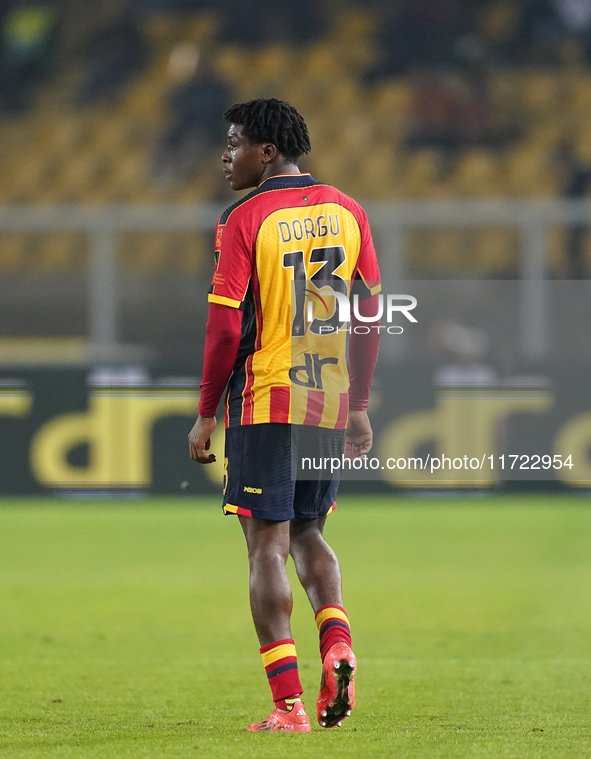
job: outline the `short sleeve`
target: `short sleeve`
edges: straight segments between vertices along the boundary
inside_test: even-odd
[[[214,262],[215,268],[208,296],[209,302],[242,309],[252,273],[252,257],[249,247],[244,240],[244,230],[241,224],[230,217],[226,225],[218,223],[216,228]]]
[[[359,255],[353,278],[351,292],[358,295],[362,300],[373,296],[381,291],[381,286],[380,273],[370,228],[365,212],[360,208],[357,217],[360,226],[361,236],[361,246]]]

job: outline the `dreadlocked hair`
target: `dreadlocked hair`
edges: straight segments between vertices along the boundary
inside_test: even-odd
[[[311,147],[308,130],[303,118],[295,108],[286,102],[275,98],[257,98],[244,103],[235,104],[224,113],[224,117],[227,122],[241,126],[243,135],[251,142],[257,144],[268,142],[274,144],[287,161],[295,164],[302,154],[310,153]]]

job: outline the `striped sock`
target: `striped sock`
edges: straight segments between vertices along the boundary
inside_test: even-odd
[[[295,644],[292,638],[275,642],[261,647],[260,651],[272,694],[274,703],[283,702],[278,707],[285,711],[289,711],[285,703],[286,699],[293,699],[302,694],[303,690],[299,677]]]
[[[343,642],[351,647],[351,635],[349,621],[346,612],[342,607],[329,605],[321,607],[316,613],[315,617],[317,626],[319,631],[321,660],[323,660],[330,648],[337,642]]]

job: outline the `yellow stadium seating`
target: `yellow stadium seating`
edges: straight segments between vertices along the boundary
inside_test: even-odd
[[[410,151],[406,143],[413,110],[413,77],[404,75],[366,86],[362,76],[376,56],[379,16],[341,4],[324,39],[305,47],[275,43],[256,48],[216,43],[217,19],[215,11],[192,15],[154,14],[144,25],[152,44],[152,60],[115,101],[74,109],[67,94],[79,79],[78,62],[64,65],[64,70],[41,86],[31,113],[0,122],[0,203],[140,203],[163,202],[196,203],[213,199],[219,192],[219,148],[199,168],[200,175],[163,188],[149,174],[156,140],[168,120],[167,96],[174,83],[170,65],[171,52],[180,44],[197,45],[211,60],[236,100],[273,94],[291,101],[307,117],[314,150],[305,163],[318,178],[336,185],[363,200],[524,197],[539,198],[559,196],[562,182],[555,158],[558,148],[570,144],[583,162],[591,163],[591,74],[567,51],[559,68],[497,68],[485,74],[494,127],[501,134],[519,131],[519,139],[490,148],[470,147],[446,152],[428,148]],[[434,230],[409,234],[409,255],[417,271],[444,273],[464,269],[492,276],[515,268],[517,246],[514,230],[488,228],[480,230]],[[1,233],[0,238],[0,271],[19,271],[22,267],[49,271],[74,270],[83,258],[83,246],[75,235],[55,234],[41,240],[18,233]],[[205,243],[160,232],[130,243],[125,265],[147,272],[169,267],[196,272],[203,253],[194,254]],[[476,12],[479,31],[491,45],[501,45],[511,37],[523,7],[517,0],[495,0]],[[564,231],[554,230],[549,237],[553,272],[565,272]],[[73,27],[66,32],[74,41],[78,34]]]
[[[197,272],[202,266],[205,258],[205,252],[210,242],[205,234],[194,232],[177,232],[155,231],[143,233],[125,233],[120,236],[119,261],[124,268],[149,273],[160,270],[179,270],[189,274]]]
[[[587,75],[583,76],[573,76],[570,80],[570,86],[567,88],[568,98],[567,104],[570,116],[575,119],[588,119],[591,114],[591,76]]]
[[[401,181],[406,196],[411,199],[419,199],[432,197],[436,188],[441,187],[441,177],[443,157],[441,153],[434,149],[422,149],[408,156],[404,173],[404,177]]]
[[[563,87],[558,77],[550,72],[537,72],[523,75],[521,83],[522,89],[522,102],[525,113],[528,117],[537,119],[551,115],[560,104],[562,99]]]
[[[495,277],[509,272],[515,276],[517,271],[519,248],[519,235],[517,230],[504,227],[487,227],[476,230],[472,270],[479,276]]]
[[[5,275],[17,273],[31,268],[32,255],[38,242],[38,236],[30,233],[1,231],[0,234],[0,273]]]
[[[507,182],[505,186],[506,194],[536,198],[550,197],[556,194],[558,189],[558,179],[551,165],[551,156],[540,152],[535,145],[531,146],[526,145],[508,152],[506,159]]]
[[[86,246],[83,234],[66,231],[64,232],[54,232],[43,235],[34,263],[35,271],[39,273],[50,273],[75,270],[82,271],[86,265]]]
[[[455,173],[451,181],[452,192],[459,197],[491,198],[502,195],[502,188],[499,161],[497,156],[489,151],[483,150],[467,150],[459,160]]]

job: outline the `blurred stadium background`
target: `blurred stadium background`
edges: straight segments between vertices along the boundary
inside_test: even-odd
[[[213,483],[181,464],[188,418],[195,413],[211,267],[212,232],[218,213],[234,198],[219,170],[225,130],[221,115],[227,104],[257,96],[278,96],[295,104],[309,123],[314,150],[302,167],[355,197],[368,209],[386,282],[434,282],[422,301],[421,323],[430,325],[419,340],[384,344],[376,383],[375,408],[403,359],[426,387],[443,376],[443,384],[517,385],[537,388],[560,384],[553,369],[579,381],[560,392],[579,396],[570,413],[587,411],[583,396],[591,350],[587,335],[591,155],[591,3],[581,0],[347,0],[260,2],[189,0],[98,0],[91,5],[70,0],[5,0],[0,18],[0,419],[2,452],[12,463],[1,472],[0,491],[8,493],[118,484],[124,489],[153,488],[156,492],[207,491]],[[581,453],[579,469],[562,479],[580,486],[591,481],[586,439],[580,432],[556,443],[567,417],[563,414],[546,435],[542,450],[522,449],[523,453],[564,453],[574,439]],[[124,435],[115,422],[140,408],[105,387],[140,387],[145,408],[137,419],[133,456],[121,464]],[[442,281],[470,280],[472,288],[446,291],[462,308],[424,310]],[[399,411],[433,406],[432,395],[399,404]],[[485,283],[506,281],[511,305]],[[551,281],[563,281],[561,322]],[[98,419],[110,421],[98,435]]]

